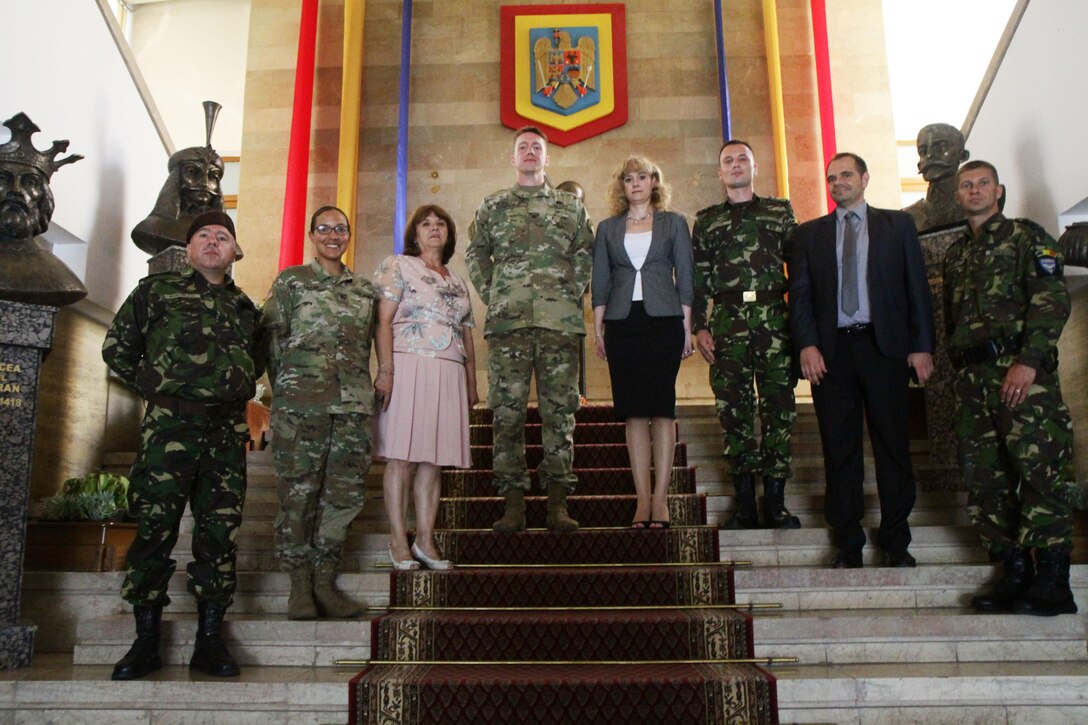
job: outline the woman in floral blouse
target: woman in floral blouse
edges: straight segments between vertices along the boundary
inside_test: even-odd
[[[455,223],[446,211],[435,205],[424,205],[415,211],[405,231],[404,254],[385,258],[374,275],[380,294],[376,343],[379,365],[374,385],[382,407],[377,420],[375,456],[387,458],[383,484],[386,510],[390,521],[390,559],[396,569],[448,569],[453,565],[436,550],[432,535],[440,497],[440,466],[470,467],[469,409],[478,401],[471,329],[474,325],[467,284],[446,266],[453,254],[456,242]],[[409,482],[413,480],[416,530],[414,544],[408,546],[405,521]]]

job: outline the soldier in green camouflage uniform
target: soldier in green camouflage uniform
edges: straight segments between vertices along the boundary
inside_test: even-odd
[[[542,132],[532,127],[517,131],[512,163],[517,170],[517,185],[486,197],[476,214],[466,258],[469,276],[488,309],[484,333],[489,342],[489,404],[494,412],[494,466],[497,489],[506,499],[506,513],[494,526],[495,531],[517,531],[525,527],[523,494],[530,486],[525,459],[524,429],[531,377],[535,371],[545,453],[539,471],[548,491],[548,525],[551,530],[575,531],[578,524],[566,513],[566,495],[576,486],[577,478],[572,472],[574,416],[579,406],[578,375],[584,324],[580,299],[590,280],[594,239],[583,205],[573,194],[554,190],[545,184],[544,167],[547,162],[547,142]]]
[[[994,588],[972,599],[975,610],[986,612],[1017,612],[1047,616],[1078,611],[1069,587],[1073,501],[1075,486],[1072,458],[1073,435],[1070,414],[1063,401],[1057,373],[1057,343],[1071,307],[1062,272],[1062,257],[1054,240],[1038,225],[1023,219],[1005,219],[997,204],[1003,193],[993,166],[974,160],[962,166],[956,176],[956,199],[967,215],[970,231],[948,249],[944,262],[945,315],[949,357],[955,367],[956,427],[961,447],[961,461],[969,493],[968,511],[992,557],[1004,563],[1004,575]]]
[[[377,290],[366,277],[353,275],[340,261],[350,239],[350,226],[344,213],[335,207],[323,207],[312,215],[309,235],[316,255],[310,263],[284,269],[274,282],[263,310],[269,345],[269,373],[273,389],[272,423],[274,459],[279,480],[280,509],[276,521],[276,547],[281,566],[292,577],[287,616],[291,619],[312,619],[320,614],[333,617],[356,617],[362,609],[336,591],[334,583],[345,539],[364,502],[365,480],[371,461],[372,428],[375,400],[369,368]]]
[[[709,376],[723,433],[724,455],[730,465],[736,493],[736,510],[724,527],[730,529],[759,528],[753,478],[760,473],[764,488],[763,525],[768,528],[797,528],[801,524],[784,506],[784,485],[791,472],[790,436],[795,417],[794,383],[785,294],[787,286],[785,267],[796,222],[789,200],[755,196],[754,179],[758,167],[749,144],[731,139],[720,150],[718,174],[726,189],[726,201],[697,212],[693,230],[695,299],[692,320],[700,352],[711,366]],[[755,435],[755,419],[758,412],[761,426],[760,438]],[[708,320],[708,302],[714,301]]]
[[[162,608],[170,602],[166,590],[177,563],[170,557],[187,500],[193,515],[192,562],[187,565],[188,589],[198,599],[200,624],[191,667],[216,676],[237,675],[239,669],[222,642],[219,629],[236,587],[236,537],[246,490],[246,444],[249,438],[244,405],[254,395],[256,377],[263,371],[258,310],[225,273],[237,254],[233,223],[222,211],[200,214],[189,229],[187,252],[193,271],[153,275],[142,280],[120,308],[105,338],[102,356],[111,369],[147,401],[138,454],[130,475],[129,510],[138,523],[137,537],[128,553],[128,569],[121,595],[134,606],[138,639],[113,671],[113,679],[134,679],[160,668],[159,636]]]

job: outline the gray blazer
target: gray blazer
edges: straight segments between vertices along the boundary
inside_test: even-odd
[[[692,306],[694,296],[693,285],[693,251],[688,225],[683,216],[674,212],[654,211],[651,244],[641,270],[644,307],[648,315],[654,317],[683,316],[682,305]],[[621,214],[601,221],[597,227],[591,288],[593,308],[606,305],[605,320],[621,320],[627,318],[630,312],[636,271],[625,250],[626,215]]]

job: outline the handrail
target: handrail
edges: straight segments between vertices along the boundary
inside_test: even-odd
[[[147,85],[141,73],[137,62],[110,5],[109,0],[96,0],[99,9],[129,73],[168,156],[172,155],[176,149]]]
[[[999,41],[979,88],[969,109],[961,130],[964,137],[968,138],[991,88],[1019,25],[1025,13],[1030,0],[1018,0],[1017,4],[1012,11],[1008,22]]]

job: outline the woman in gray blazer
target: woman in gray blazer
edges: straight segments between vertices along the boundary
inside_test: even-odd
[[[616,419],[626,421],[626,438],[637,497],[632,529],[667,528],[670,522],[667,496],[675,446],[675,382],[681,361],[693,353],[690,325],[693,296],[693,251],[687,222],[681,215],[667,211],[670,192],[658,167],[643,156],[630,156],[619,168],[612,191],[614,216],[602,221],[597,228],[591,291],[594,311],[597,355],[608,362]],[[651,493],[651,451],[656,475]]]

